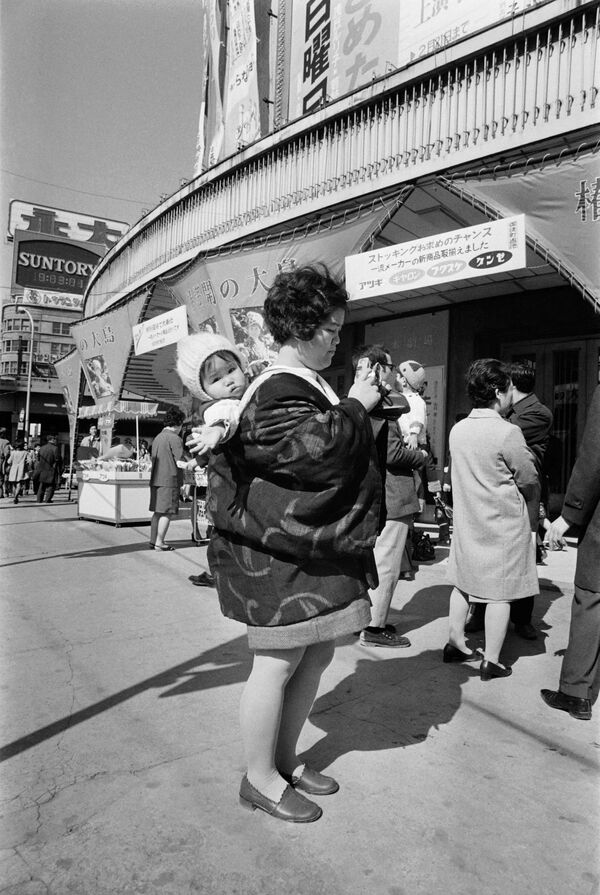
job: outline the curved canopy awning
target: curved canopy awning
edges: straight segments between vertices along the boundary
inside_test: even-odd
[[[98,404],[85,406],[80,408],[78,413],[79,419],[95,419],[103,415],[112,414],[115,419],[133,419],[142,417],[147,418],[157,416],[158,410],[158,403],[125,401],[123,400],[109,400]]]

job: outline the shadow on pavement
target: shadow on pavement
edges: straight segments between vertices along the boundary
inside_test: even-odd
[[[198,691],[241,682],[248,677],[251,663],[246,637],[242,636],[225,644],[221,644],[187,661],[144,680],[70,715],[64,717],[16,740],[0,748],[0,761],[4,761],[29,749],[146,691],[174,687],[170,692],[160,694],[160,697],[177,695],[193,690]],[[210,668],[191,673],[192,669],[202,665],[222,665],[222,668]]]

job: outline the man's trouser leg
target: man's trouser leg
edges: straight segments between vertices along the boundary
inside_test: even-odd
[[[572,606],[568,645],[563,660],[560,679],[560,692],[570,696],[587,699],[591,698],[600,658],[600,593],[575,586],[575,591]]]
[[[376,541],[374,551],[375,560],[379,581],[377,588],[368,592],[372,603],[371,612],[371,626],[383,628],[386,624],[391,602],[399,577],[404,549],[412,515],[393,520],[388,520]]]

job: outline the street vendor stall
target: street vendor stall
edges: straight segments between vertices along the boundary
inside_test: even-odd
[[[78,518],[108,522],[118,526],[125,523],[149,522],[153,516],[149,509],[151,460],[139,461],[111,456],[107,458],[101,457],[80,461],[77,475],[78,483]],[[79,418],[98,418],[100,430],[111,430],[115,419],[136,419],[136,457],[139,457],[139,417],[153,417],[157,415],[158,405],[142,402],[114,401],[109,403],[103,402],[101,406],[90,406],[79,408]]]

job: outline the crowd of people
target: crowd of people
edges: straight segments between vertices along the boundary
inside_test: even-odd
[[[347,292],[323,267],[310,266],[279,274],[268,291],[262,317],[278,351],[268,367],[252,378],[247,355],[221,335],[204,330],[177,343],[177,371],[196,408],[183,438],[185,414],[175,406],[167,412],[164,427],[151,444],[150,549],[161,552],[173,550],[167,539],[170,522],[178,512],[183,470],[208,467],[208,512],[213,529],[208,547],[208,567],[193,583],[215,585],[223,614],[245,624],[254,662],[241,699],[240,724],[247,768],[238,791],[241,805],[289,822],[310,823],[322,816],[321,806],[311,798],[336,793],[338,781],[304,764],[297,743],[339,636],[356,635],[362,647],[404,649],[411,641],[389,623],[390,605],[409,550],[415,517],[430,494],[439,502],[451,486],[453,529],[447,571],[450,585],[448,638],[439,655],[443,663],[478,663],[482,682],[510,677],[512,669],[501,656],[510,621],[517,635],[530,640],[538,636],[530,619],[539,586],[536,567],[544,545],[559,550],[571,525],[581,529],[570,632],[558,689],[540,691],[547,705],[582,720],[591,718],[600,651],[600,386],[596,389],[581,447],[559,518],[549,522],[543,462],[552,427],[552,414],[533,393],[533,372],[525,365],[488,358],[474,360],[466,373],[466,393],[472,409],[452,426],[449,438],[450,471],[442,486],[428,436],[425,367],[414,359],[395,362],[385,345],[365,345],[353,352],[354,380],[346,396],[340,398],[320,374],[331,365],[347,314]],[[21,487],[29,459],[24,445],[7,446],[6,433],[0,431],[3,483]],[[38,499],[51,500],[54,440],[50,438],[37,457]],[[467,635],[483,628],[484,649],[472,649]],[[98,433],[90,431],[90,447]]]

